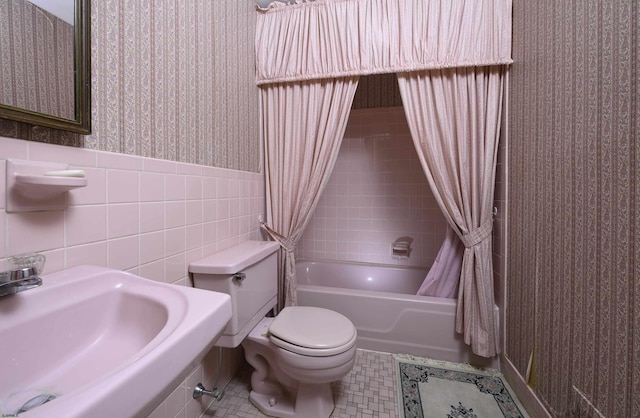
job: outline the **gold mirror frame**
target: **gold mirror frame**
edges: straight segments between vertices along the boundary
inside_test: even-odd
[[[90,26],[91,28],[90,0],[75,0],[74,53],[75,75],[74,79],[75,97],[75,119],[67,119],[57,116],[40,113],[3,104],[0,104],[0,118],[22,122],[34,125],[47,127],[84,134],[89,134],[91,130],[91,82],[90,78],[91,56]]]

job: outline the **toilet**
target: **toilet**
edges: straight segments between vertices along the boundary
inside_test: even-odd
[[[236,347],[242,343],[247,361],[254,369],[251,378],[250,401],[267,416],[281,417],[328,418],[334,409],[334,401],[330,383],[347,375],[355,363],[357,332],[352,322],[341,314],[324,308],[301,306],[286,307],[274,317],[266,317],[277,304],[277,257],[278,243],[261,241],[246,241],[236,246],[191,263],[189,267],[196,288],[226,293],[231,296],[232,308],[232,317],[216,345],[224,347]]]

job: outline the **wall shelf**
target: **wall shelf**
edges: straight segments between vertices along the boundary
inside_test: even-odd
[[[9,159],[7,163],[7,212],[58,210],[64,210],[68,205],[68,192],[73,189],[87,186],[87,181],[83,170],[69,170],[68,165],[60,163],[54,163]]]

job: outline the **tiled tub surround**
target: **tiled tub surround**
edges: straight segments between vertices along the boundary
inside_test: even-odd
[[[249,239],[261,239],[258,222],[264,207],[264,180],[262,174],[245,172],[31,142],[0,137],[0,268],[6,269],[6,257],[23,252],[39,252],[47,257],[45,273],[84,264],[92,264],[129,271],[140,276],[173,284],[191,286],[187,271],[189,262]],[[69,207],[63,211],[6,213],[6,162],[8,158],[67,163],[72,167],[86,170],[88,186],[70,192]],[[214,349],[152,414],[153,418],[196,417],[211,400],[191,400],[192,387],[201,381],[210,389],[215,372],[218,349]],[[242,359],[241,354],[225,351],[221,381],[228,380],[233,370],[228,366]]]
[[[402,107],[370,109],[352,109],[336,164],[326,189],[319,202],[315,213],[298,245],[298,258],[319,259],[431,267],[444,238],[446,222],[433,196],[414,147]],[[413,238],[411,255],[409,259],[394,259],[391,255],[391,245],[398,237],[409,236]]]

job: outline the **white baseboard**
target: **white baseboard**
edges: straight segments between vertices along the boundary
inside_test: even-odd
[[[500,357],[501,371],[505,378],[528,413],[533,418],[553,418],[530,387],[526,383],[524,379],[517,370],[511,361],[502,354]]]

